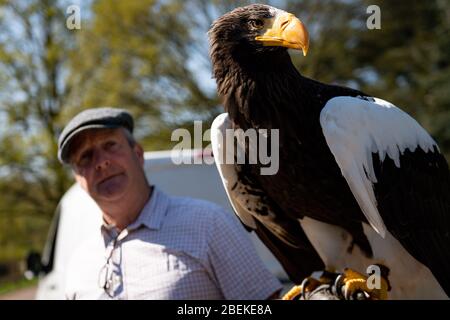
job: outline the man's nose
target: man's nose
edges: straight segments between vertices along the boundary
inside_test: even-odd
[[[110,164],[111,164],[109,159],[105,153],[105,152],[100,151],[96,151],[94,156],[95,162],[95,169],[98,170],[103,170],[110,166]]]

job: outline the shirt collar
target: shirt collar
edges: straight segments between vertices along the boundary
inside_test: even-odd
[[[123,235],[125,236],[130,231],[138,228],[142,225],[145,225],[148,229],[159,230],[162,224],[164,217],[166,216],[169,203],[169,197],[163,192],[154,186],[151,196],[147,202],[136,220],[124,229],[120,234],[127,233]],[[110,238],[115,238],[119,235],[116,228],[114,226],[108,225],[103,220],[102,229],[102,234],[108,234]]]
[[[156,187],[153,187],[152,195],[142,210],[136,221],[129,225],[126,229],[131,230],[135,229],[144,224],[147,228],[155,230],[159,230],[162,224],[164,217],[166,216],[169,203],[169,199],[167,195]]]

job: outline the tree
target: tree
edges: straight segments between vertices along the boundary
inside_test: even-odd
[[[160,1],[150,0],[116,1],[98,0],[92,5],[92,19],[85,23],[79,37],[80,49],[71,59],[72,66],[71,81],[78,91],[74,100],[72,114],[82,108],[101,106],[118,106],[131,110],[137,121],[137,135],[147,149],[152,149],[156,146],[170,146],[170,133],[173,128],[186,126],[186,122],[192,122],[193,118],[208,118],[213,105],[217,104],[215,92],[204,92],[195,77],[195,71],[189,69],[189,62],[192,44],[190,31],[192,22],[184,12],[187,4],[180,1]]]
[[[65,27],[64,11],[57,6],[57,1],[50,0],[38,1],[15,1],[3,0],[0,4],[0,26],[1,30],[0,43],[0,122],[3,129],[0,135],[0,190],[2,194],[0,204],[0,219],[9,219],[9,224],[4,223],[0,247],[4,247],[6,239],[11,242],[13,232],[23,231],[15,235],[19,238],[15,241],[31,247],[36,237],[26,237],[40,232],[39,241],[43,240],[42,230],[37,229],[46,227],[46,223],[31,223],[33,218],[43,217],[39,221],[47,222],[52,213],[59,198],[69,185],[68,175],[56,160],[56,145],[55,140],[60,130],[59,117],[72,88],[66,85],[65,76],[68,55],[73,48],[73,37]],[[28,221],[24,216],[32,217]]]

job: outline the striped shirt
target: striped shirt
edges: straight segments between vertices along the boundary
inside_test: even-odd
[[[268,271],[257,254],[248,235],[236,217],[213,203],[191,198],[171,197],[154,187],[151,198],[145,206],[136,221],[120,232],[113,227],[103,225],[100,232],[84,242],[74,253],[69,264],[66,286],[66,298],[71,299],[249,299],[253,300],[266,299],[281,288],[279,281]]]

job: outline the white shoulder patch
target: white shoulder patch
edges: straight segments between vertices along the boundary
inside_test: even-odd
[[[374,171],[372,160],[372,153],[378,153],[381,161],[385,159],[386,155],[392,159],[397,167],[401,167],[400,156],[407,149],[413,151],[418,147],[422,148],[425,152],[432,151],[436,143],[426,131],[409,115],[392,104],[382,99],[374,98],[374,103],[360,98],[341,96],[329,100],[321,112],[320,117],[320,122],[326,141],[340,168],[342,173],[358,203],[372,227],[384,238],[386,233],[386,228],[377,208],[377,204],[373,189],[373,183],[377,182]]]
[[[234,210],[242,222],[250,228],[256,229],[256,224],[250,210],[248,210],[243,204],[248,204],[250,199],[242,199],[244,196],[241,190],[243,186],[239,183],[237,173],[234,165],[225,160],[233,159],[233,150],[227,150],[225,140],[227,129],[232,129],[232,124],[226,112],[216,117],[211,126],[211,142],[214,159],[226,192],[230,202]]]

